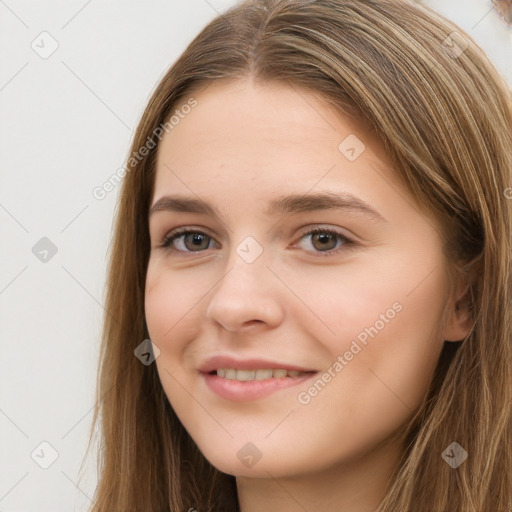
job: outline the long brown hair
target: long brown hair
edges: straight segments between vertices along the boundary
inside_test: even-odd
[[[466,32],[430,9],[402,0],[281,0],[267,1],[249,0],[235,6],[209,23],[187,48],[156,87],[135,134],[119,200],[109,260],[101,354],[98,372],[97,405],[92,425],[100,425],[99,476],[92,512],[239,511],[234,476],[219,472],[203,457],[175,414],[164,393],[154,364],[145,367],[134,355],[135,348],[148,337],[144,309],[145,278],[150,251],[148,208],[154,185],[158,130],[170,119],[177,104],[189,101],[193,94],[214,81],[249,77],[257,82],[282,81],[323,98],[334,108],[362,123],[382,140],[402,180],[417,200],[418,206],[439,218],[452,271],[467,276],[473,325],[470,335],[460,343],[446,343],[427,398],[405,429],[404,456],[378,512],[503,512],[512,510],[512,338],[511,334],[512,102],[510,89],[483,52]],[[440,456],[455,441],[469,453],[466,461],[454,470]],[[150,138],[156,142],[144,157],[134,157]]]

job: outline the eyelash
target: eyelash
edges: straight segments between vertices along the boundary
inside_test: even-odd
[[[350,249],[357,245],[352,239],[341,233],[333,229],[316,227],[302,234],[298,241],[311,234],[319,233],[335,235],[344,242],[341,246],[336,249],[332,249],[328,251],[311,251],[315,254],[322,257],[326,257],[333,256],[339,253],[340,251]],[[193,255],[206,251],[183,251],[171,248],[172,242],[183,235],[192,234],[197,234],[204,235],[210,239],[214,238],[199,230],[195,230],[187,228],[178,228],[165,236],[159,247],[179,253]]]

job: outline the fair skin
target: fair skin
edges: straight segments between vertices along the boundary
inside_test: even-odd
[[[160,141],[152,205],[166,195],[180,195],[203,200],[218,211],[218,217],[194,212],[158,210],[149,216],[151,251],[146,278],[145,311],[150,338],[161,351],[156,363],[163,388],[178,417],[206,458],[219,470],[236,476],[242,512],[277,510],[281,512],[314,511],[373,512],[382,499],[402,448],[392,437],[420,405],[425,396],[444,341],[462,340],[468,332],[467,318],[454,307],[463,287],[449,288],[438,226],[421,211],[394,171],[380,142],[311,94],[278,83],[260,85],[244,80],[214,83],[192,95],[199,103]],[[237,401],[220,396],[207,386],[198,368],[212,355],[230,355],[239,359],[264,358],[317,371],[314,378],[257,399]],[[320,193],[353,194],[381,215],[373,217],[356,209],[341,208],[282,213],[265,211],[273,200],[283,195]],[[366,146],[352,162],[337,146],[352,133]],[[370,325],[379,331],[350,359],[350,344]],[[250,441],[262,456],[251,468],[236,455]],[[165,237],[178,226],[199,234],[177,236],[168,248],[160,247]],[[331,379],[315,393],[310,387],[331,367]],[[306,230],[317,227],[336,231],[338,235],[308,235]],[[239,246],[250,252],[263,250],[253,262],[242,258]],[[332,368],[340,355],[344,361],[341,371]],[[247,245],[246,237],[252,237],[258,245]],[[355,243],[348,246],[344,235]]]

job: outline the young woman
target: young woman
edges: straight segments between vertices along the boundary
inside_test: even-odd
[[[140,121],[125,170],[110,258],[95,421],[101,425],[100,474],[92,512],[232,511],[457,512],[509,512],[512,508],[512,343],[511,339],[512,105],[510,90],[482,51],[460,28],[425,7],[398,0],[249,1],[216,18],[199,34],[158,85]]]

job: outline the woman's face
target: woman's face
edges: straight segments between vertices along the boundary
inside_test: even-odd
[[[261,85],[240,81],[215,83],[195,94],[196,106],[179,110],[174,126],[159,144],[153,206],[165,196],[172,198],[150,213],[151,254],[147,270],[145,312],[150,338],[160,351],[156,364],[163,388],[178,417],[207,459],[221,471],[239,476],[298,475],[351,462],[375,449],[408,420],[426,394],[444,340],[461,340],[466,334],[448,312],[455,308],[448,284],[441,239],[435,223],[420,212],[413,199],[397,177],[381,145],[367,133],[306,92],[277,83]],[[190,233],[174,233],[179,228]]]

